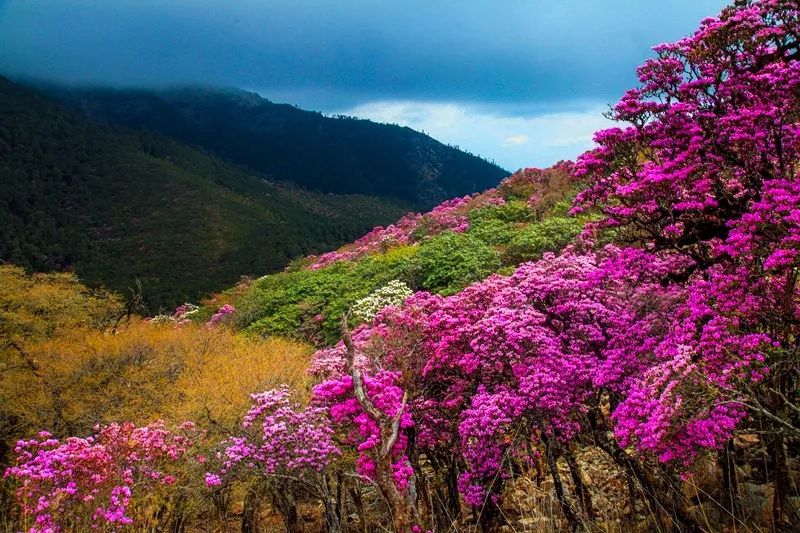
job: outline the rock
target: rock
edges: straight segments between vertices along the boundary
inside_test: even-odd
[[[744,464],[736,467],[737,475],[740,480],[745,480],[750,478],[752,472],[752,468],[750,464]]]
[[[756,445],[760,443],[760,439],[758,435],[754,434],[741,433],[736,436],[734,443],[737,446],[741,446]]]
[[[771,520],[771,507],[774,491],[773,486],[751,483],[744,483],[742,486],[742,501],[745,512],[763,524],[768,524]]]

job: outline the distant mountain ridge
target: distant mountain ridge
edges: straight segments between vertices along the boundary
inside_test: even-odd
[[[420,208],[429,208],[446,199],[481,191],[494,186],[510,173],[494,164],[447,145],[409,128],[346,117],[330,117],[284,104],[273,103],[256,94],[234,89],[188,87],[164,90],[105,89],[101,88],[85,89],[49,87],[46,92],[93,121],[155,132],[201,148],[230,162],[247,167],[277,181],[290,182],[312,190],[340,194],[355,193],[399,199]]]
[[[33,270],[75,270],[85,282],[125,292],[139,280],[151,311],[196,299],[237,281],[242,275],[271,273],[284,267],[292,258],[334,248],[363,234],[377,224],[389,223],[410,209],[408,203],[360,195],[337,195],[314,193],[294,186],[271,183],[259,174],[228,163],[162,135],[96,124],[29,88],[14,83],[0,76],[0,262],[11,262]]]

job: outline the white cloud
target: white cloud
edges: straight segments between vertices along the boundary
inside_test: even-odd
[[[527,135],[514,135],[505,139],[502,145],[503,147],[507,147],[516,146],[528,143],[530,139]]]
[[[601,115],[606,109],[606,105],[576,105],[574,110],[528,115],[496,114],[481,108],[461,104],[412,101],[375,101],[342,111],[342,113],[381,122],[398,124],[422,131],[441,141],[495,161],[509,170],[530,166],[546,167],[562,159],[572,159],[593,145],[592,136],[595,131],[611,126],[610,122]]]

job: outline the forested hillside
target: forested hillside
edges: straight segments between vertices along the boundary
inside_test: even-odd
[[[571,198],[578,190],[569,173],[570,165],[565,163],[550,169],[525,169],[503,181],[499,187],[479,194],[447,201],[425,214],[409,214],[386,228],[379,227],[356,241],[333,252],[296,261],[287,271],[264,277],[247,286],[239,286],[228,295],[221,293],[213,303],[225,302],[233,304],[237,310],[234,322],[239,328],[264,336],[280,335],[324,346],[339,340],[341,317],[361,300],[395,280],[412,290],[451,295],[495,272],[509,272],[521,262],[540,258],[544,253],[560,250],[578,234],[586,217],[567,216]],[[530,200],[536,194],[543,195],[537,200]]]
[[[284,104],[275,104],[255,94],[233,89],[187,88],[159,91],[143,90],[87,89],[51,88],[48,92],[92,120],[157,132],[204,149],[228,161],[251,168],[274,180],[290,182],[313,190],[342,194],[356,193],[397,199],[420,208],[429,208],[446,199],[483,190],[495,185],[509,173],[498,166],[449,146],[408,128],[345,117],[329,117]]]
[[[75,270],[82,279],[93,285],[103,284],[124,293],[139,280],[151,311],[192,299],[235,282],[242,275],[279,270],[293,257],[332,248],[357,236],[376,224],[388,222],[405,212],[401,203],[362,196],[333,196],[270,183],[260,175],[248,172],[162,136],[124,131],[93,124],[30,90],[0,77],[0,259],[37,270]]]

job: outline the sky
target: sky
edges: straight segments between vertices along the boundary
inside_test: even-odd
[[[636,82],[634,68],[651,55],[650,46],[690,34],[703,17],[716,15],[727,2],[720,0],[103,0],[0,0],[0,73],[18,79],[39,79],[75,84],[152,87],[192,84],[231,86],[255,91],[269,99],[331,114],[346,114],[410,127],[494,161],[509,170],[530,166],[543,166],[574,157],[591,146],[592,132],[609,125],[602,113]]]

